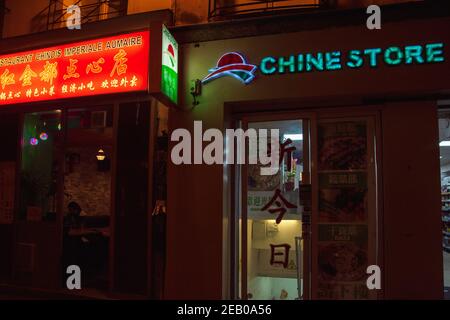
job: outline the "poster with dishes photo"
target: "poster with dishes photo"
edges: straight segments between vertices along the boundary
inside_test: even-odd
[[[319,149],[318,162],[318,170],[322,171],[329,170],[364,170],[367,166],[367,150],[366,123],[363,121],[343,121],[341,122],[326,122],[319,124],[318,131],[318,145]]]
[[[368,299],[368,291],[365,284],[367,276],[366,271],[368,264],[368,230],[367,225],[345,224],[321,224],[319,228],[318,263],[318,297],[324,299]]]
[[[325,173],[319,173],[319,221],[323,223],[330,222],[363,222],[367,221],[368,197],[367,180],[365,172],[329,172]]]
[[[318,299],[368,299],[368,292],[365,282],[367,277],[366,270],[369,261],[368,246],[368,218],[367,147],[367,127],[365,121],[342,121],[323,122],[318,125],[318,166],[319,188],[318,247]]]

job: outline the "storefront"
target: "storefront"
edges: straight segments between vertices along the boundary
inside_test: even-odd
[[[155,298],[162,298],[164,273],[166,178],[167,136],[168,108],[177,104],[177,65],[178,45],[164,24],[170,24],[171,14],[168,10],[83,25],[81,31],[64,29],[5,40],[0,59],[1,84],[0,91],[0,126],[4,142],[0,162],[0,219],[2,256],[1,283],[50,290],[66,290],[66,269],[70,264],[81,267],[83,292],[98,296],[98,292],[135,294]]]
[[[303,299],[391,299],[399,298],[441,299],[443,294],[442,229],[438,136],[438,102],[450,93],[449,62],[450,18],[439,12],[412,12],[409,18],[398,12],[388,12],[380,31],[369,31],[357,11],[331,14],[292,16],[173,29],[182,51],[181,67],[180,104],[182,109],[170,109],[169,130],[186,127],[194,137],[194,121],[202,121],[203,129],[280,129],[281,169],[275,176],[261,176],[258,165],[204,164],[168,164],[168,248],[166,286],[166,298]],[[368,290],[366,268],[375,264],[381,268],[381,290]]]
[[[441,299],[443,295],[443,248],[448,248],[448,143],[449,70],[450,17],[440,9],[421,10],[413,7],[410,12],[383,11],[383,30],[368,31],[359,10],[232,21],[164,29],[163,24],[170,25],[171,12],[161,11],[87,24],[80,32],[63,29],[6,40],[9,47],[0,51],[0,133],[3,141],[0,156],[0,260],[0,282],[16,286],[65,291],[65,266],[79,264],[83,271],[83,287],[96,295],[125,293],[154,298],[179,299]],[[177,128],[186,128],[194,135],[194,121],[201,121],[203,132],[208,129],[276,129],[280,130],[281,168],[275,175],[261,176],[259,164],[176,164],[170,161],[170,134]],[[368,290],[366,269],[373,264],[381,269],[381,290]],[[230,140],[225,140],[226,153],[232,150]]]

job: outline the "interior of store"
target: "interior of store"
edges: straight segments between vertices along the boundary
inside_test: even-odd
[[[444,295],[446,299],[450,299],[450,110],[440,112],[439,117],[439,148],[440,152],[441,184],[442,210],[442,242],[443,256],[444,290]]]
[[[112,107],[98,107],[87,109],[69,109],[67,117],[67,134],[65,154],[64,191],[64,207],[67,211],[65,218],[65,229],[70,228],[64,233],[63,250],[63,256],[79,259],[78,265],[83,266],[85,286],[104,290],[108,289],[109,243],[110,234],[111,198],[111,161],[113,157],[113,116]],[[70,215],[73,211],[72,207],[80,210],[79,225],[69,223]]]
[[[266,176],[260,174],[260,165],[248,165],[247,232],[247,273],[248,299],[285,300],[302,299],[302,260],[303,256],[302,243],[300,239],[302,232],[302,208],[299,204],[299,186],[301,182],[304,165],[303,142],[303,125],[302,120],[284,120],[286,121],[253,122],[249,124],[249,128],[260,129],[280,129],[280,152],[282,152],[282,146],[285,142],[283,158],[278,174]],[[267,205],[273,201],[286,210],[281,220],[277,219],[281,212],[271,212]],[[276,196],[277,189],[281,191],[282,198]]]
[[[20,219],[37,222],[57,223],[57,213],[61,210],[63,215],[62,278],[62,285],[66,282],[66,268],[70,265],[78,265],[83,271],[83,287],[107,290],[108,284],[109,237],[111,194],[111,173],[110,166],[113,148],[112,107],[101,107],[88,109],[68,109],[65,122],[61,110],[31,113],[25,114],[24,118],[22,147]],[[62,208],[59,203],[60,178],[63,174],[62,190],[64,194]]]

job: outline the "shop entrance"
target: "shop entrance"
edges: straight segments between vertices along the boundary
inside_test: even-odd
[[[168,146],[167,121],[169,108],[155,100],[141,102],[126,102],[100,106],[72,107],[20,114],[21,138],[17,153],[20,157],[17,166],[17,215],[9,217],[15,229],[12,279],[14,284],[40,289],[61,290],[66,292],[67,266],[76,265],[81,269],[81,291],[72,289],[71,293],[100,298],[113,294],[148,296],[157,299],[162,298],[165,263],[165,236],[166,162]],[[2,180],[8,170],[1,168]],[[153,174],[154,165],[159,169]]]
[[[83,287],[106,291],[109,287],[109,276],[110,230],[112,211],[111,198],[112,190],[112,177],[111,162],[114,157],[113,106],[101,107],[71,109],[67,110],[64,169],[63,237],[62,256],[63,287],[65,286],[66,270],[69,265],[79,265],[83,273]]]
[[[235,202],[237,210],[232,229],[234,253],[232,266],[235,275],[233,286],[235,298],[276,300],[329,299],[374,299],[381,291],[369,291],[366,284],[368,265],[380,265],[377,259],[377,203],[375,115],[361,115],[357,113],[329,112],[271,114],[265,115],[253,114],[242,116],[238,123],[242,129],[279,129],[280,169],[276,175],[264,176],[260,174],[260,165],[246,164],[236,169]]]
[[[15,258],[15,280],[22,284],[36,287],[57,289],[66,287],[66,268],[71,265],[79,266],[82,273],[82,288],[108,289],[109,249],[111,210],[111,190],[112,186],[111,163],[113,156],[113,106],[73,109],[67,109],[25,113],[23,118],[21,151],[19,211],[16,243],[17,251]]]

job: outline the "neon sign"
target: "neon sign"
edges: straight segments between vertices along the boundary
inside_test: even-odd
[[[358,69],[368,65],[371,68],[377,68],[384,64],[388,66],[411,65],[419,65],[445,62],[443,43],[430,43],[425,45],[393,46],[384,49],[380,48],[369,48],[361,50],[351,50],[347,52],[339,51],[294,54],[287,56],[266,56],[260,61],[259,68],[262,75],[279,75],[289,73],[304,73],[318,71],[337,71],[347,69]],[[211,72],[201,81],[205,84],[217,78],[225,76],[232,76],[237,79],[246,84],[250,83],[255,77],[256,65],[247,64],[242,54],[234,52],[223,54],[219,60],[216,67],[209,70]]]
[[[142,31],[115,36],[68,44],[30,51],[4,55],[0,56],[0,105],[22,103],[106,94],[141,91],[148,91],[149,67],[149,49],[150,31]]]
[[[286,57],[275,57],[269,56],[262,59],[260,65],[261,74],[268,75],[290,73],[296,73],[316,71],[328,71],[341,70],[345,68],[353,69],[357,69],[367,65],[373,68],[377,68],[382,64],[389,66],[438,63],[445,61],[444,54],[444,43],[431,43],[423,46],[415,45],[400,47],[393,46],[385,49],[379,48],[372,48],[361,50],[351,50],[345,53],[339,51],[310,53],[294,55]]]
[[[204,83],[206,83],[220,77],[227,76],[233,77],[246,84],[250,83],[255,77],[254,73],[257,67],[254,65],[247,63],[245,59],[241,54],[235,52],[231,52],[223,55],[218,61],[216,67],[209,70],[210,73],[201,81]]]

